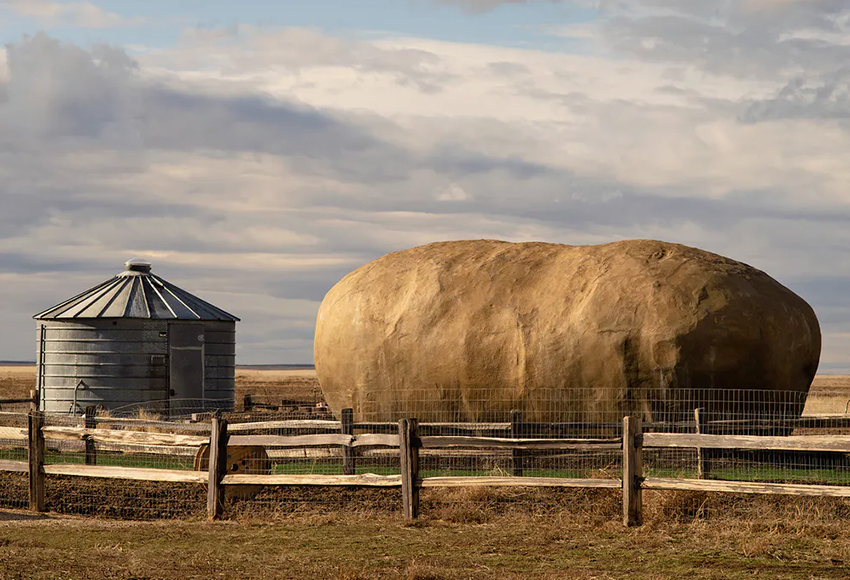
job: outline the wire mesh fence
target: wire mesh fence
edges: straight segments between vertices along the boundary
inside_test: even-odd
[[[374,421],[395,421],[408,417],[416,417],[421,422],[488,423],[511,422],[513,412],[520,411],[525,422],[540,425],[559,423],[563,431],[602,434],[619,427],[622,416],[641,416],[646,423],[673,424],[693,421],[693,409],[702,408],[715,420],[776,422],[801,416],[808,396],[803,392],[756,389],[675,389],[651,391],[622,389],[618,390],[589,387],[583,388],[535,388],[504,399],[497,398],[497,393],[484,388],[477,391],[447,392],[436,387],[432,389],[402,389],[390,392],[354,391],[351,402],[357,420]]]
[[[510,401],[468,400],[437,406],[434,393],[408,393],[399,401],[368,404],[336,415],[290,406],[254,402],[246,408],[222,408],[216,403],[183,401],[180,405],[140,405],[114,410],[90,409],[88,414],[50,414],[44,418],[47,510],[130,518],[203,516],[207,497],[203,475],[209,467],[210,418],[216,413],[228,421],[228,434],[235,443],[227,446],[227,474],[274,476],[400,475],[399,448],[385,445],[355,445],[298,440],[283,445],[278,437],[301,438],[319,435],[351,436],[350,442],[376,434],[397,435],[399,418],[420,416],[419,436],[458,439],[454,444],[440,448],[426,446],[419,450],[419,477],[497,478],[510,477],[591,480],[622,479],[622,452],[615,448],[527,449],[480,445],[488,440],[620,441],[624,414],[642,417],[644,433],[743,435],[763,440],[850,435],[850,418],[839,395],[825,414],[804,414],[805,396],[797,393],[745,390],[690,390],[653,399],[642,392],[613,401],[590,388],[570,395],[539,392]],[[850,486],[850,453],[829,450],[704,448],[695,445],[672,448],[643,447],[644,477]],[[226,486],[228,516],[343,511],[398,511],[402,507],[397,489],[365,489],[319,485],[264,486],[259,484]],[[478,503],[490,509],[527,509],[541,513],[577,504],[575,499],[613,493],[605,490],[557,490],[517,487],[506,489],[423,489],[423,508],[448,517],[479,513]],[[23,462],[27,461],[27,414],[0,410],[0,461]],[[1,471],[0,506],[27,506],[27,473]],[[74,465],[135,470],[136,479],[103,471],[96,477],[74,475]],[[170,481],[146,481],[177,473],[201,473],[192,484],[176,476]],[[270,436],[267,442],[238,443],[244,436]],[[827,408],[826,401],[817,401],[821,411]]]
[[[138,519],[169,517],[202,516],[205,512],[206,497],[202,485],[171,481],[150,481],[143,478],[156,478],[168,472],[194,470],[198,449],[208,438],[210,424],[176,417],[155,408],[105,412],[101,411],[85,417],[51,414],[45,415],[44,428],[46,442],[44,462],[48,475],[45,485],[46,508],[61,512]],[[62,474],[73,473],[75,466],[91,466],[105,469],[90,476]],[[174,437],[169,439],[135,442],[146,434]],[[109,472],[110,467],[130,470],[126,474]],[[81,434],[80,427],[88,431]]]
[[[629,415],[642,417],[645,430],[658,432],[788,436],[802,425],[799,419],[805,404],[805,394],[784,391],[693,389],[664,393],[625,393],[617,396],[594,389],[573,390],[567,393],[560,389],[538,389],[509,401],[492,400],[491,393],[482,390],[480,398],[456,400],[436,391],[405,392],[392,401],[361,401],[361,412],[354,411],[365,423],[391,422],[406,417],[418,417],[423,433],[535,439],[615,439],[621,436],[622,417]],[[544,477],[620,478],[620,454],[609,451],[548,451],[520,452],[505,450],[482,453],[476,448],[424,452],[420,457],[422,472],[433,475],[518,475]],[[708,460],[716,476],[735,476],[743,469],[750,469],[749,477],[755,477],[766,467],[776,470],[810,469],[817,460],[792,454],[755,454],[711,453]],[[695,450],[650,451],[646,458],[654,471],[685,476],[697,473],[697,455]],[[701,427],[697,425],[694,409],[701,409]],[[843,468],[843,464],[832,462],[833,467]]]
[[[28,475],[25,470],[11,470],[15,463],[20,464],[27,461],[28,457],[27,446],[27,434],[28,416],[26,412],[8,410],[0,411],[0,464],[10,468],[0,470],[0,506],[8,508],[21,509],[26,508],[29,502],[28,489]],[[9,409],[11,405],[4,405],[4,409]]]

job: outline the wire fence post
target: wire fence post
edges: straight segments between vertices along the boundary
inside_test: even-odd
[[[217,519],[222,516],[224,504],[224,487],[221,482],[227,468],[227,421],[216,416],[212,418],[209,451],[209,479],[207,501],[208,518]]]
[[[413,520],[419,517],[419,452],[418,423],[417,419],[401,419],[399,423],[399,443],[404,519]]]
[[[85,465],[97,465],[97,458],[95,442],[91,435],[86,435],[85,440]],[[96,413],[96,406],[87,406],[85,409],[85,429],[96,429],[96,421],[95,417]]]
[[[640,417],[623,417],[623,464],[622,468],[623,504],[623,521],[625,526],[637,526],[642,524],[642,495],[641,491],[642,473],[642,426]]]
[[[354,449],[349,445],[343,446],[343,475],[354,475],[356,472],[356,467],[354,453]],[[353,409],[346,408],[341,410],[341,434],[354,435],[353,424]]]
[[[708,465],[706,449],[699,447],[697,449],[697,479],[704,479],[707,477],[708,469]],[[697,435],[706,433],[706,414],[704,408],[698,408],[694,410],[694,415]]]
[[[511,437],[515,439],[519,438],[523,435],[524,431],[523,427],[522,410],[515,409],[510,412],[511,424]],[[524,466],[524,450],[512,449],[512,471],[513,475],[518,477],[523,476]]]
[[[44,466],[45,444],[43,430],[44,416],[39,410],[31,410],[28,416],[28,440],[29,506],[30,510],[38,512],[45,512],[45,475]]]

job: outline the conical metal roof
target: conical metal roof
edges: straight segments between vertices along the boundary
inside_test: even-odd
[[[125,270],[112,278],[88,290],[34,316],[35,319],[73,319],[118,318],[238,321],[236,317],[170,283],[151,272],[151,264],[143,260],[134,259],[125,263]]]

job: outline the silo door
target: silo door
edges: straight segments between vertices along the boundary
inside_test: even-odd
[[[200,323],[172,323],[168,324],[169,380],[170,398],[175,399],[202,399],[204,395],[204,325]]]

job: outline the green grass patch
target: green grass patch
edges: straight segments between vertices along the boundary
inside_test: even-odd
[[[98,452],[96,459],[97,465],[116,467],[151,468],[178,470],[193,470],[194,458],[165,455],[152,455],[142,456],[138,455]],[[85,453],[48,453],[45,457],[45,464],[53,465],[60,464],[74,464],[79,465],[85,463]]]
[[[708,479],[731,481],[774,483],[801,483],[831,485],[850,485],[850,472],[843,469],[828,469],[780,468],[763,465],[744,465],[711,469],[708,475]],[[651,477],[688,479],[696,479],[698,475],[696,469],[651,468],[644,470],[644,476]]]
[[[843,469],[782,468],[760,464],[750,464],[712,468],[708,478],[717,480],[774,483],[802,483],[832,485],[850,485],[850,471]],[[139,468],[154,468],[178,470],[192,470],[194,461],[193,457],[178,457],[166,455],[139,455],[103,452],[98,452],[97,465]],[[272,468],[272,473],[278,475],[303,475],[308,474],[343,475],[341,461],[294,461],[289,463],[275,463]],[[618,478],[620,473],[616,470],[553,468],[526,468],[523,476],[579,479],[590,478]],[[421,469],[420,477],[463,477],[510,476],[511,472],[499,469]],[[684,468],[646,467],[643,475],[650,477],[693,479],[697,477],[697,470]],[[79,452],[66,453],[49,452],[44,460],[48,464],[85,464],[85,455]],[[399,473],[397,466],[361,465],[356,466],[356,474],[372,473],[380,475],[394,475]],[[27,461],[26,449],[0,450],[0,459]]]

